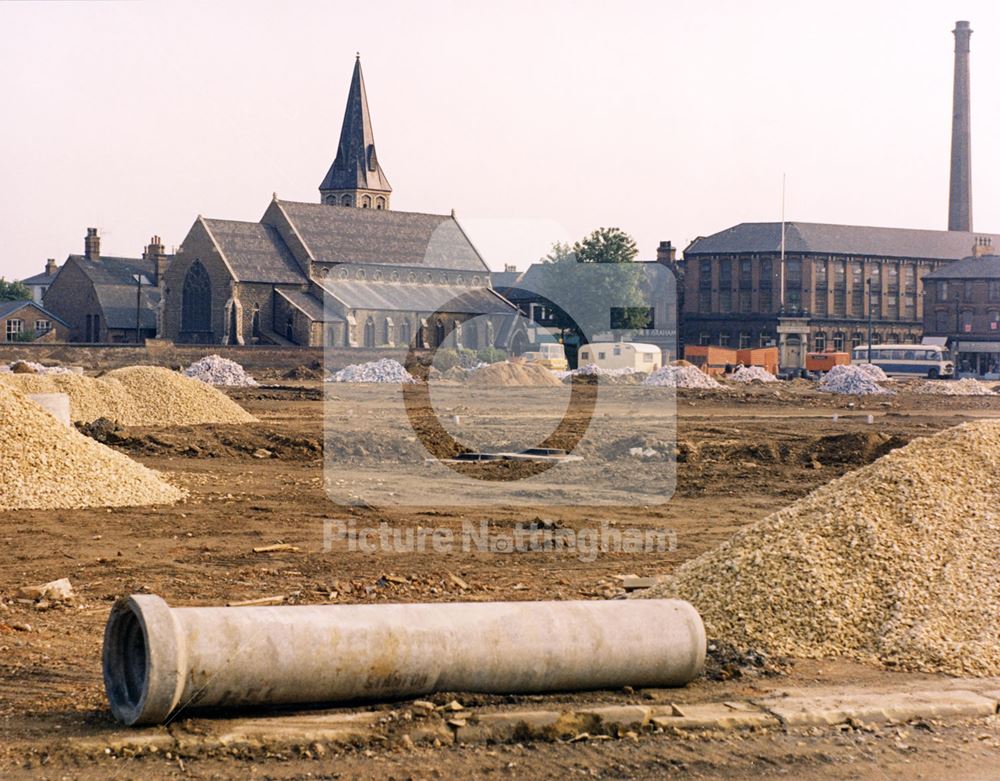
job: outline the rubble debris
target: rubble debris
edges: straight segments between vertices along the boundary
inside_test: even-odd
[[[672,365],[663,367],[650,374],[643,382],[644,385],[653,386],[702,389],[720,389],[724,387],[713,378],[694,366],[678,366]]]
[[[760,382],[765,383],[776,382],[777,378],[761,366],[745,366],[741,365],[727,378],[735,382],[744,383]]]
[[[1000,420],[979,420],[913,441],[870,464],[825,485],[790,506],[738,531],[728,542],[680,566],[661,584],[635,596],[642,598],[678,597],[690,601],[701,613],[709,635],[742,651],[752,649],[769,655],[809,657],[843,656],[891,668],[969,676],[1000,675],[1000,576],[1000,523],[995,508],[1000,489]]]
[[[988,396],[995,395],[993,388],[988,384],[972,378],[964,378],[959,380],[947,380],[925,381],[913,387],[911,391],[918,394],[933,395],[966,396]]]
[[[417,382],[401,363],[391,358],[384,358],[361,364],[353,364],[349,365],[326,378],[326,382],[363,383],[396,384],[406,384]]]
[[[63,602],[71,600],[75,595],[71,583],[68,578],[62,578],[57,580],[38,585],[21,587],[17,593],[17,597],[34,601],[45,600],[52,602]]]
[[[881,372],[876,366],[866,365],[839,365],[835,366],[823,376],[819,383],[819,390],[830,393],[850,395],[891,395],[894,391],[881,387],[874,378],[875,374],[870,370],[874,369]]]
[[[185,376],[193,378],[214,386],[237,387],[257,387],[259,383],[238,363],[215,354],[204,357],[188,366],[183,372]]]

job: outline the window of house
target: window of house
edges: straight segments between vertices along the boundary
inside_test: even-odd
[[[825,332],[817,332],[814,336],[814,347],[815,351],[820,352],[825,351],[826,347],[826,336]]]
[[[741,331],[739,335],[739,349],[747,349],[751,347],[752,334],[748,331]]]
[[[719,262],[719,311],[723,313],[727,313],[732,311],[732,261],[729,259],[724,259]]]
[[[719,345],[723,347],[728,347],[730,343],[730,334],[727,332],[721,332],[719,335]]]
[[[993,309],[988,311],[987,316],[990,331],[996,331],[1000,330],[1000,310]]]
[[[938,281],[936,284],[936,300],[939,302],[946,302],[948,299],[948,286],[946,281]]]
[[[904,293],[904,308],[903,315],[904,319],[915,319],[916,315],[916,298],[915,294],[911,292]]]
[[[988,283],[988,293],[989,301],[994,302],[1000,301],[1000,280],[990,280]]]
[[[852,348],[858,347],[862,344],[864,340],[864,335],[860,332],[854,332],[851,338],[851,342]]]
[[[769,332],[763,329],[759,334],[758,343],[759,347],[766,347],[771,344],[772,338]]]
[[[741,287],[739,294],[739,313],[750,313],[751,309],[751,293],[749,289],[744,289]]]
[[[365,195],[362,199],[362,208],[370,208],[372,204],[371,196]]]
[[[619,347],[614,347],[613,350],[613,354],[616,356],[620,356],[622,353],[622,349]]]
[[[23,330],[23,321],[19,319],[8,319],[6,322],[6,341],[15,341],[22,332]]]
[[[970,281],[965,281],[963,284],[962,298],[963,302],[971,302],[973,299],[973,283]]]
[[[598,351],[598,360],[602,360],[606,359],[606,352],[602,351]]]
[[[35,320],[34,329],[39,335],[46,333],[52,329],[52,325],[51,321],[44,319]]]
[[[833,336],[833,346],[835,351],[840,352],[844,351],[845,339],[845,334],[842,332],[836,332]]]
[[[891,293],[887,294],[886,303],[885,318],[892,320],[897,320],[899,317],[899,303],[898,294]]]
[[[708,289],[700,289],[698,296],[698,312],[706,313],[710,311],[711,303],[711,291]]]
[[[707,288],[711,288],[711,260],[701,260],[699,264],[699,275],[698,279],[699,283],[699,287],[703,289]]]
[[[763,258],[760,260],[759,283],[760,290],[766,290],[770,291],[772,288],[772,262],[770,258]]]
[[[935,330],[939,333],[944,333],[948,331],[949,327],[949,320],[950,320],[948,312],[943,310],[940,310],[935,313]]]
[[[900,338],[898,333],[893,332],[888,335],[888,344],[900,344]]]
[[[826,289],[828,286],[827,265],[825,260],[814,260],[813,264],[815,287],[817,290],[821,289]]]
[[[906,264],[904,267],[904,277],[903,281],[904,291],[908,293],[916,293],[916,267],[912,264]]]
[[[962,333],[968,333],[973,331],[973,314],[971,310],[966,309],[961,311],[960,316],[960,329]]]
[[[706,346],[710,344],[710,334],[706,332],[700,332],[699,335],[698,344],[701,346]]]
[[[790,258],[786,260],[785,299],[787,307],[792,310],[796,310],[801,309],[802,301],[802,261],[798,258]]]
[[[739,261],[739,285],[740,289],[749,291],[752,287],[752,264],[751,260],[747,258],[744,258]]]
[[[898,265],[894,263],[888,264],[887,273],[887,284],[888,292],[894,294],[899,292],[899,272]]]

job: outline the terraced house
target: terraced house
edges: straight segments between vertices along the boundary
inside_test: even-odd
[[[902,343],[920,341],[924,324],[923,280],[932,270],[969,256],[976,244],[991,240],[1000,247],[1000,236],[962,231],[919,230],[793,222],[742,223],[712,235],[695,239],[686,249],[683,260],[684,300],[681,328],[684,344],[732,346],[738,348],[779,345],[782,367],[802,367],[806,351],[830,349],[843,350],[867,342],[867,321],[871,311],[874,343]]]
[[[361,67],[356,61],[336,157],[321,184],[318,204],[273,199],[257,223],[197,217],[165,275],[161,336],[179,343],[274,344],[353,347],[461,345],[472,348],[511,346],[519,329],[515,308],[492,289],[488,267],[453,216],[390,211],[391,188],[377,156]]]

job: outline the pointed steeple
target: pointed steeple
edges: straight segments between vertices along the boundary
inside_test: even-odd
[[[320,186],[321,202],[329,204],[389,209],[390,186],[378,161],[359,55],[355,64],[342,126],[336,158]]]

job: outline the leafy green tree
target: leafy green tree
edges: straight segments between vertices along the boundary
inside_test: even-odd
[[[573,250],[579,262],[586,263],[629,263],[634,261],[638,253],[635,241],[630,235],[618,228],[599,228],[574,245]]]
[[[9,301],[30,300],[32,296],[30,290],[19,281],[7,281],[2,277],[0,277],[0,301]]]

